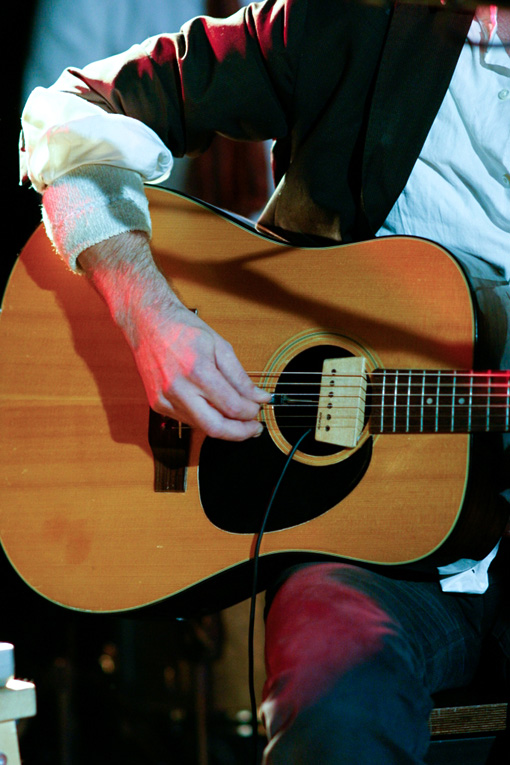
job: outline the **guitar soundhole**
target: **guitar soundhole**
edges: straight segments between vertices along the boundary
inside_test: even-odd
[[[283,370],[275,389],[275,420],[283,437],[291,444],[295,444],[301,435],[311,428],[312,432],[304,439],[299,450],[310,456],[328,456],[343,451],[343,447],[319,442],[315,440],[314,433],[317,416],[321,374],[324,360],[331,358],[343,358],[354,354],[338,346],[324,344],[309,348],[296,355]]]

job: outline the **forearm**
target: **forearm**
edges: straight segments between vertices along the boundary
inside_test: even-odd
[[[114,321],[123,330],[132,347],[138,345],[135,315],[153,311],[164,304],[166,309],[173,304],[178,308],[183,307],[164,276],[158,268],[152,255],[148,235],[143,231],[135,230],[118,235],[98,243],[84,250],[77,259],[77,265],[80,271],[86,275],[107,304]]]

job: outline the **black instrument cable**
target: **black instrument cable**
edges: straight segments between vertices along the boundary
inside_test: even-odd
[[[252,723],[253,765],[257,765],[258,759],[258,720],[254,673],[254,636],[256,603],[258,583],[258,572],[259,556],[262,539],[273,503],[285,474],[300,444],[312,430],[308,428],[301,436],[291,450],[276,484],[264,515],[258,535],[253,557],[253,574],[249,621],[248,650],[248,656],[249,688]]]

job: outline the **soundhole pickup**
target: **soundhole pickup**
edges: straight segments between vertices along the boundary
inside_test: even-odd
[[[148,437],[154,460],[154,492],[168,492],[177,493],[186,491],[187,475],[187,470],[189,463],[191,428],[174,419],[163,416],[150,409]]]
[[[364,426],[367,388],[366,358],[359,356],[324,360],[322,372],[315,435],[316,440],[344,447],[355,447],[359,440]]]

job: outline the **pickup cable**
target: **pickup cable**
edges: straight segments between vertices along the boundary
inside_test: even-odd
[[[258,585],[259,554],[263,535],[265,531],[270,512],[283,479],[292,460],[302,441],[311,433],[313,429],[307,429],[300,437],[290,452],[276,484],[264,515],[258,535],[253,557],[253,569],[252,590],[250,606],[248,642],[248,660],[249,688],[252,724],[253,765],[257,765],[258,759],[258,718],[254,674],[254,637],[256,604]]]

